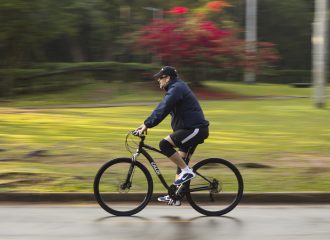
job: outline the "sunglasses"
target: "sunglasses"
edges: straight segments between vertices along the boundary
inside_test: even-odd
[[[162,76],[157,79],[161,80],[167,78],[169,76]]]

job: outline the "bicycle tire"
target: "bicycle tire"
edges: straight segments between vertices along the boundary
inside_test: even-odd
[[[210,203],[205,202],[205,200],[198,200],[201,202],[198,202],[197,197],[194,197],[194,194],[198,195],[198,193],[194,192],[190,192],[193,187],[194,181],[198,176],[191,180],[187,183],[187,187],[188,191],[187,190],[186,196],[187,200],[192,207],[198,212],[207,216],[220,216],[225,214],[229,212],[235,208],[238,204],[243,196],[243,192],[244,186],[243,179],[238,169],[233,164],[226,160],[218,158],[209,158],[196,163],[193,167],[194,172],[198,172],[205,173],[205,176],[208,177],[208,170],[202,171],[202,169],[212,169],[209,171],[214,171],[214,166],[220,166],[224,168],[224,170],[228,170],[229,168],[228,177],[231,172],[235,175],[231,177],[237,181],[237,190],[233,193],[227,195],[228,196],[234,196],[232,200],[229,199],[228,205],[224,207],[216,206],[216,203],[214,203],[210,200]],[[222,192],[218,192],[216,196],[224,199],[226,198],[226,193],[222,194]],[[210,204],[212,208],[212,204],[214,204],[216,209],[212,210],[206,209],[206,207],[210,207],[206,204]],[[204,195],[199,194],[200,199],[202,195],[204,199],[207,199],[207,194],[202,194]],[[224,172],[223,176],[215,178],[213,179],[227,178]],[[231,186],[236,187],[236,183]],[[204,180],[201,178],[200,183]],[[213,173],[209,175],[215,174],[219,174],[217,173]],[[206,183],[205,179],[203,183]],[[212,199],[214,196],[212,194]],[[200,206],[204,204],[205,206]]]
[[[115,205],[119,203],[121,204],[126,201],[131,201],[131,198],[127,197],[127,193],[118,192],[104,193],[100,191],[100,181],[102,184],[102,176],[104,176],[105,172],[111,168],[114,169],[115,172],[107,176],[111,182],[115,177],[118,173],[118,169],[123,171],[120,182],[117,185],[120,186],[119,184],[124,182],[123,179],[125,179],[127,175],[129,167],[132,162],[131,158],[117,158],[107,162],[100,168],[95,177],[93,186],[94,190],[94,195],[99,205],[106,211],[111,214],[118,216],[130,216],[135,214],[139,212],[144,209],[150,200],[152,195],[153,189],[153,182],[150,173],[145,166],[141,163],[137,161],[135,163],[134,176],[137,170],[140,170],[139,173],[145,182],[147,188],[145,194],[135,193],[134,197],[141,195],[140,198],[143,199],[139,202],[138,200],[137,206],[131,209],[130,205],[126,206],[125,204],[125,209],[116,209],[120,207]],[[137,184],[131,185],[134,186],[138,186],[142,183]],[[125,165],[129,166],[125,169],[123,169],[127,166]],[[126,202],[130,204],[132,202]],[[103,178],[106,179],[106,177]]]

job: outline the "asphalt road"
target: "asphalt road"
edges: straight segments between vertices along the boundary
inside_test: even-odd
[[[230,213],[223,217],[205,217],[196,212],[188,206],[177,207],[157,205],[149,206],[137,215],[132,217],[115,217],[108,214],[96,205],[0,205],[0,240],[7,240],[28,239],[39,240],[63,239],[118,240],[134,239],[139,240],[173,240],[238,239],[297,240],[311,239],[315,240],[330,239],[330,205],[286,206],[239,206]]]

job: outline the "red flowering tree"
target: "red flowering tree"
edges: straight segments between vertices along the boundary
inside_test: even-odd
[[[168,10],[168,13],[180,15],[180,14],[184,14],[188,12],[189,10],[188,8],[184,7],[176,7],[172,8],[169,12]]]
[[[272,44],[259,43],[260,49],[258,56],[247,56],[245,52],[245,44],[244,40],[239,38],[239,32],[236,28],[227,26],[223,23],[219,23],[221,27],[213,21],[208,20],[209,14],[216,14],[223,11],[223,9],[230,6],[226,1],[211,1],[201,8],[193,10],[193,11],[185,7],[175,7],[166,12],[168,18],[161,20],[155,20],[141,29],[138,33],[137,46],[157,56],[162,60],[163,64],[173,65],[177,67],[185,67],[192,71],[192,77],[196,76],[195,71],[200,71],[200,68],[212,67],[231,68],[240,68],[242,69],[247,67],[254,70],[258,70],[262,66],[270,62],[276,61],[278,57],[274,50]],[[199,79],[189,79],[193,81]]]

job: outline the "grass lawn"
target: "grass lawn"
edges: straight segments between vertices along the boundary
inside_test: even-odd
[[[127,82],[129,83],[119,81],[111,82],[94,81],[87,84],[60,92],[47,93],[41,94],[32,94],[3,99],[0,98],[0,106],[9,107],[41,106],[54,105],[79,104],[110,104],[117,103],[146,102],[152,102],[159,101],[162,97],[162,93],[157,87],[155,82],[135,82],[137,83]],[[230,83],[211,81],[207,81],[203,83],[205,86],[217,91],[224,91],[234,93],[238,95],[247,96],[289,96],[308,97],[312,96],[313,88],[294,88],[287,85],[275,84],[260,84],[250,85],[238,83]],[[326,92],[330,93],[330,87],[328,87]]]
[[[53,95],[34,96],[15,99],[10,102],[3,102],[0,108],[0,191],[48,191],[53,192],[78,191],[91,192],[94,175],[100,166],[109,159],[122,156],[130,156],[124,145],[126,133],[140,125],[156,105],[103,108],[19,109],[14,106],[77,103],[96,103],[113,102],[125,99],[129,102],[144,101],[158,101],[161,97],[160,93],[149,90],[138,96],[135,91],[126,91],[131,98],[121,98],[121,94],[115,93],[107,99],[105,93],[100,94],[101,100],[97,101],[92,97],[88,100],[84,98],[90,94],[95,96],[95,89],[91,91],[91,86],[85,86],[87,92],[75,90]],[[217,156],[227,159],[238,165],[244,178],[246,191],[254,192],[265,191],[329,191],[330,187],[330,109],[315,109],[311,99],[292,99],[285,100],[201,101],[206,116],[210,123],[210,137],[197,150],[192,160],[193,164],[200,159]],[[154,129],[150,129],[147,141],[150,145],[157,146],[160,139],[170,133],[168,118]],[[174,165],[160,155],[152,154],[156,159],[162,172],[168,181],[173,181]],[[245,163],[257,163],[267,165],[272,168],[247,168],[241,165]],[[156,176],[152,173],[155,183],[155,191],[164,191]],[[27,155],[37,150],[46,150],[34,156]],[[307,89],[294,89],[294,95]],[[264,91],[273,86],[263,86]],[[259,84],[253,86],[259,89]],[[268,89],[269,93],[276,91]],[[119,84],[118,88],[125,88]],[[142,157],[141,161],[147,163]]]
[[[311,97],[313,94],[313,88],[295,88],[288,85],[282,84],[271,84],[263,83],[253,84],[231,83],[226,82],[206,81],[204,84],[214,89],[227,91],[234,92],[246,96],[288,96],[307,97]],[[327,87],[327,93],[330,93],[330,87]]]

